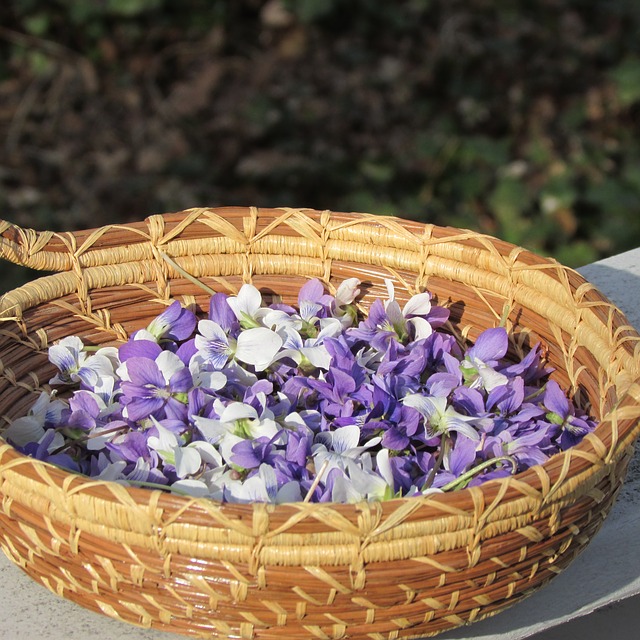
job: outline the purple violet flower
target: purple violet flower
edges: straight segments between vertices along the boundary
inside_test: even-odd
[[[211,297],[209,309],[209,320],[213,321],[223,330],[226,335],[232,335],[235,339],[240,329],[240,325],[235,314],[228,303],[228,296],[223,293],[216,293]]]
[[[501,358],[505,356],[508,346],[508,338],[506,330],[501,327],[488,329],[481,333],[474,345],[467,350],[466,355],[460,366],[461,371],[466,383],[473,387],[480,387],[488,391],[507,383],[507,377],[495,369],[498,365]]]
[[[546,416],[548,420],[559,428],[560,432],[559,439],[560,446],[563,451],[576,444],[588,433],[592,432],[595,428],[595,422],[584,416],[578,415],[574,406],[570,403],[558,384],[554,380],[549,380],[546,385],[544,395],[544,406],[549,410]]]
[[[157,342],[141,338],[137,339],[133,338],[119,347],[118,354],[121,363],[125,362],[130,358],[134,357],[155,360],[163,351],[162,347]]]
[[[191,374],[179,357],[168,351],[164,351],[154,360],[147,358],[133,357],[126,360],[126,379],[121,383],[122,393],[123,413],[129,420],[136,421],[150,416],[186,419],[187,413],[188,392],[193,386]]]
[[[183,308],[178,301],[174,301],[169,307],[154,319],[147,327],[146,331],[152,335],[158,342],[173,341],[177,342],[188,339],[192,334],[195,328],[197,321],[195,314],[187,309]]]

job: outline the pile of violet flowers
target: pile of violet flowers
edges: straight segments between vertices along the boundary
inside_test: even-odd
[[[386,499],[457,489],[516,473],[574,445],[596,424],[571,402],[552,379],[536,344],[520,362],[507,361],[508,335],[502,326],[486,330],[464,351],[454,337],[438,329],[448,320],[448,310],[432,305],[430,293],[415,294],[401,309],[387,280],[388,300],[375,300],[366,318],[360,318],[354,304],[360,282],[354,278],[343,281],[334,296],[326,294],[319,280],[310,280],[300,289],[297,309],[277,302],[265,307],[259,289],[245,283],[236,296],[213,294],[207,319],[199,319],[177,301],[120,347],[86,347],[78,337],[67,337],[49,349],[49,359],[60,371],[50,382],[73,390],[65,400],[44,391],[26,416],[14,420],[2,436],[22,453],[95,478],[231,502],[349,502]]]

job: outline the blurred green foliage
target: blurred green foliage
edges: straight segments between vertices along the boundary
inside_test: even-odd
[[[151,213],[202,205],[253,204],[361,210],[480,230],[578,266],[640,245],[640,4],[635,0],[588,2],[573,0],[403,0],[385,3],[374,0],[100,0],[15,0],[0,7],[0,96],[7,103],[0,111],[0,132],[4,132],[5,160],[0,168],[0,203],[5,218],[36,228],[70,229],[141,218]]]

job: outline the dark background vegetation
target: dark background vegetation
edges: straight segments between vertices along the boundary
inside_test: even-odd
[[[0,6],[0,213],[4,219],[38,229],[67,230],[141,219],[150,214],[198,206],[228,205],[279,205],[366,211],[481,230],[576,266],[640,245],[640,2],[636,0],[393,0],[5,0]],[[20,277],[3,266],[1,290],[15,285]]]

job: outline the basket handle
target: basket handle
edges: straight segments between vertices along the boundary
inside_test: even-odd
[[[0,258],[21,266],[37,270],[58,272],[67,271],[71,268],[70,251],[69,243],[64,241],[62,235],[51,231],[38,231],[28,228],[23,228],[16,224],[0,219]]]
[[[24,267],[42,271],[61,273],[71,271],[78,267],[80,256],[86,256],[81,262],[87,262],[86,254],[93,254],[90,260],[92,266],[103,266],[121,262],[121,256],[115,256],[109,251],[115,248],[137,247],[133,260],[151,257],[152,248],[140,246],[166,240],[165,232],[172,238],[179,235],[182,229],[204,213],[211,212],[223,212],[225,216],[230,212],[241,221],[246,214],[245,208],[237,207],[230,207],[222,209],[212,209],[196,208],[180,212],[151,215],[143,220],[124,224],[114,223],[91,229],[60,232],[34,230],[0,219],[0,258]]]
[[[77,267],[79,255],[95,249],[100,254],[94,264],[109,264],[109,253],[100,250],[118,246],[139,244],[149,240],[148,219],[124,225],[114,224],[97,228],[63,232],[43,231],[20,227],[16,224],[0,219],[0,258],[24,267],[36,270],[59,273],[71,271]]]

